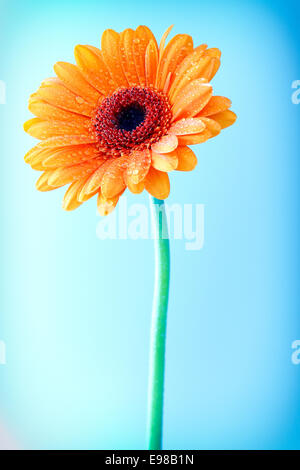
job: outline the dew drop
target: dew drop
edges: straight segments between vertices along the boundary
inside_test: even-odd
[[[84,99],[82,97],[78,96],[76,96],[76,100],[78,104],[84,104]]]

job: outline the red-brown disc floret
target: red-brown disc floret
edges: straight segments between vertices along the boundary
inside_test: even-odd
[[[105,98],[97,110],[93,121],[93,125],[98,141],[100,148],[108,153],[116,156],[124,153],[128,150],[149,148],[153,143],[158,141],[167,131],[170,126],[172,116],[171,111],[171,107],[167,97],[161,92],[151,87],[143,87],[136,86],[129,88],[122,88],[118,90],[110,96]]]

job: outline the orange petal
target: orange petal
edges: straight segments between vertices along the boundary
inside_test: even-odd
[[[203,122],[200,118],[187,118],[174,122],[168,131],[169,134],[173,134],[178,136],[180,135],[191,134],[200,133],[205,128],[205,124]]]
[[[113,160],[109,159],[105,160],[87,180],[83,187],[78,195],[78,200],[82,202],[86,199],[86,197],[93,193],[98,191],[101,185],[103,176],[110,165],[112,164]]]
[[[90,132],[87,128],[77,124],[72,122],[68,123],[60,121],[49,121],[43,120],[39,118],[34,118],[29,120],[24,123],[24,130],[30,135],[41,140],[57,136],[66,135],[71,135],[82,134],[88,136]]]
[[[125,29],[120,35],[120,57],[121,63],[129,85],[138,85],[140,84],[134,60],[133,45],[133,41],[135,37],[135,32],[131,29]]]
[[[204,55],[209,56],[213,58],[217,58],[220,59],[221,55],[221,51],[217,48],[209,48],[205,50]]]
[[[226,110],[231,106],[231,102],[228,98],[220,96],[212,96],[210,100],[204,108],[203,108],[199,114],[199,116],[209,116]]]
[[[212,88],[210,84],[203,82],[203,79],[198,79],[193,81],[184,87],[180,92],[177,97],[176,103],[174,104],[172,109],[173,115],[173,121],[186,117],[192,117],[199,113],[208,102],[212,95]]]
[[[43,171],[46,169],[43,164],[45,159],[49,158],[50,157],[52,153],[52,149],[39,149],[32,154],[28,163],[30,164],[32,168],[36,170]],[[58,165],[57,165],[53,168],[57,168]]]
[[[124,72],[121,64],[120,43],[120,35],[112,29],[108,29],[103,32],[101,42],[102,54],[103,60],[106,66],[110,73],[111,77],[113,77],[114,82],[119,86],[128,86],[128,82],[126,76]]]
[[[212,133],[208,130],[206,129],[201,132],[202,133],[197,134],[178,136],[179,146],[193,145],[201,143],[202,143],[206,141],[210,138],[212,137]]]
[[[151,150],[157,153],[168,153],[173,151],[177,148],[178,144],[178,140],[176,136],[174,135],[165,135],[157,142],[152,145]]]
[[[163,93],[167,95],[168,94],[168,90],[170,85],[172,74],[170,71],[167,76],[166,80],[164,84],[163,91]]]
[[[219,134],[221,130],[221,127],[219,123],[212,119],[204,117],[201,117],[202,120],[205,125],[206,130],[207,130],[212,134],[211,136],[213,137]]]
[[[207,50],[207,46],[206,44],[202,44],[198,46],[197,46],[192,53],[192,54],[194,53],[198,54],[200,53],[204,53],[205,50]]]
[[[99,191],[97,201],[97,205],[98,211],[101,216],[106,216],[110,214],[114,209],[116,206],[123,191],[119,194],[115,196],[112,198],[105,198],[101,192],[102,191]]]
[[[209,57],[212,59],[209,65],[205,70],[203,75],[209,81],[211,81],[217,72],[220,66],[220,62],[221,52],[218,48],[209,48],[211,49],[206,49],[204,52],[204,57]]]
[[[92,136],[82,135],[76,135],[74,136],[57,136],[49,138],[44,140],[38,144],[40,148],[55,148],[60,147],[77,145],[88,144],[96,143],[97,139],[91,135]]]
[[[150,41],[147,47],[145,57],[145,67],[146,81],[146,85],[154,85],[155,83],[157,70],[158,62],[158,53],[157,48],[154,42],[155,41]]]
[[[82,203],[77,200],[77,195],[78,191],[82,186],[82,180],[80,180],[72,183],[67,190],[64,196],[62,206],[64,210],[69,211],[75,210],[75,209],[79,207]]]
[[[151,166],[149,172],[146,178],[146,182],[145,187],[148,192],[154,197],[158,199],[166,199],[170,192],[170,183],[169,178],[167,173],[159,171],[152,167]]]
[[[230,126],[235,122],[237,118],[236,114],[232,111],[231,110],[227,110],[216,114],[211,115],[210,118],[217,122],[221,127],[222,129]]]
[[[94,172],[97,167],[102,163],[98,159],[94,159],[77,165],[66,167],[59,168],[53,171],[53,172],[48,179],[49,186],[57,187],[62,186],[68,183],[71,183],[79,179],[86,178],[90,173]]]
[[[192,171],[195,167],[197,164],[197,158],[193,151],[188,147],[184,146],[182,146],[177,148],[178,164],[176,170],[181,171]]]
[[[203,72],[201,75],[209,81],[211,81],[219,69],[220,65],[220,60],[217,58],[212,58],[212,59],[209,65]]]
[[[203,77],[204,76],[210,82],[217,72],[220,66],[220,62],[221,52],[218,48],[211,48],[205,50],[203,56],[212,59],[209,64],[209,66],[205,69]]]
[[[88,82],[98,90],[101,94],[106,95],[111,92],[114,91],[117,86],[113,80],[106,65],[103,60],[102,56],[101,51],[91,46],[77,45],[74,53],[76,62],[79,68]]]
[[[57,168],[63,166],[69,166],[77,164],[89,160],[99,157],[99,152],[97,148],[94,144],[88,144],[84,145],[80,145],[61,148],[47,149],[49,153],[45,155],[42,160],[42,164],[44,168]]]
[[[70,63],[64,62],[57,62],[54,66],[54,70],[57,75],[68,89],[77,95],[82,97],[92,104],[97,103],[98,99],[102,96],[95,88],[88,83],[76,65]]]
[[[125,171],[124,176],[124,180],[126,185],[130,191],[134,194],[138,194],[142,193],[145,188],[145,180],[142,181],[137,184],[133,184],[128,178]]]
[[[156,39],[154,35],[150,29],[146,26],[145,25],[141,25],[136,29],[136,33],[137,31],[139,37],[144,39],[145,42],[148,46],[149,42],[153,41],[157,50],[158,50],[158,47]]]
[[[186,85],[194,80],[202,78],[206,81],[209,81],[211,74],[214,69],[214,59],[207,57],[202,57],[190,68],[189,68],[180,81],[177,85],[175,90],[173,92],[171,98],[171,103],[176,103],[177,97],[180,92]]]
[[[193,76],[193,72],[194,68],[199,62],[203,56],[205,50],[207,46],[204,44],[199,46],[184,59],[177,67],[173,75],[173,79],[171,81],[171,85],[169,93],[169,97],[172,99],[175,92],[178,88],[179,84],[182,83],[181,88],[186,84],[186,77]],[[208,59],[205,63],[209,63]]]
[[[42,119],[51,120],[72,122],[85,127],[89,126],[90,122],[90,118],[85,116],[73,113],[74,112],[67,111],[52,105],[40,99],[38,99],[36,94],[32,94],[29,100],[29,110],[36,116]]]
[[[171,31],[174,26],[175,25],[171,25],[171,26],[167,28],[167,29],[164,33],[161,39],[161,41],[159,47],[159,58],[160,60],[162,56],[164,51],[165,43],[166,40]]]
[[[125,184],[123,174],[127,167],[128,163],[128,157],[126,156],[124,157],[120,157],[115,159],[107,169],[102,179],[101,186],[101,192],[104,198],[108,199],[112,198],[121,192],[125,188]]]
[[[89,103],[82,98],[76,95],[65,87],[62,82],[58,79],[53,78],[45,80],[41,85],[36,94],[38,97],[52,105],[56,106],[65,110],[84,115],[89,117],[93,114],[94,106]]]
[[[36,145],[29,150],[24,157],[24,161],[29,164],[30,164],[32,160],[35,156],[37,154],[45,150],[41,150],[39,146],[37,145]]]
[[[152,152],[152,166],[156,169],[163,172],[167,172],[172,171],[176,169],[178,164],[177,149],[175,151],[165,154],[160,154],[153,151]]]
[[[156,45],[156,41],[151,31],[147,27],[143,26],[139,26],[134,33],[133,46],[133,50],[134,60],[139,81],[142,86],[146,86],[146,76],[145,59],[147,47],[150,41],[154,42],[154,45]]]
[[[40,191],[48,191],[56,189],[57,188],[50,185],[49,185],[48,181],[51,176],[52,176],[55,170],[46,170],[48,171],[44,171],[37,181],[36,184],[36,188]]]
[[[133,151],[130,155],[128,165],[126,172],[126,176],[127,184],[135,185],[139,183],[144,179],[148,172],[151,164],[151,152],[147,149],[142,151],[136,150],[138,151]]]
[[[191,53],[193,49],[193,41],[191,36],[184,34],[179,34],[172,38],[164,50],[159,64],[157,75],[157,88],[164,89],[165,83],[169,73],[173,74],[177,67],[187,55]]]

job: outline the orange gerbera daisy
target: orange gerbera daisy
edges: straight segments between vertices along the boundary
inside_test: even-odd
[[[152,32],[145,26],[139,26],[136,30],[128,29],[119,34],[109,29],[102,34],[101,49],[87,45],[75,46],[76,65],[59,61],[54,67],[57,78],[47,78],[29,99],[29,109],[36,117],[26,122],[24,128],[30,135],[42,140],[25,155],[25,160],[34,170],[44,171],[37,182],[37,190],[47,191],[69,184],[63,200],[64,209],[73,210],[97,193],[99,214],[105,215],[111,212],[126,188],[135,194],[145,190],[158,199],[167,199],[170,189],[168,173],[173,170],[190,171],[197,165],[196,154],[187,146],[204,142],[220,133],[221,129],[234,123],[236,116],[229,108],[232,102],[227,98],[213,95],[213,89],[210,83],[220,65],[220,50],[202,45],[194,48],[191,36],[178,33],[165,47],[165,42],[171,28],[164,33],[159,48]]]

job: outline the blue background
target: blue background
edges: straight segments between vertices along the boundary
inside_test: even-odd
[[[61,210],[62,189],[47,194],[37,192],[34,187],[38,174],[23,162],[23,155],[36,142],[22,131],[22,122],[30,117],[27,107],[28,96],[36,89],[43,78],[53,75],[52,66],[58,60],[73,61],[73,48],[76,43],[99,45],[102,31],[108,27],[118,30],[146,23],[159,38],[170,24],[175,23],[174,33],[190,33],[196,44],[204,42],[222,49],[222,66],[213,82],[215,93],[231,97],[238,122],[216,138],[195,148],[200,163],[194,173],[172,173],[170,203],[205,203],[205,243],[202,251],[185,251],[183,241],[172,241],[172,277],[167,346],[164,443],[165,449],[300,449],[300,366],[293,365],[291,343],[300,337],[299,312],[299,191],[300,105],[291,104],[292,82],[300,78],[299,57],[299,7],[296,1],[163,1],[57,1],[1,1],[0,30],[1,51],[0,78],[7,84],[7,104],[0,106],[1,152],[1,292],[0,337],[7,346],[7,366],[0,366],[0,420],[20,448],[68,448],[137,449],[145,447],[145,434],[149,335],[154,269],[152,240],[98,240],[95,229],[99,221],[94,198],[73,213]],[[147,195],[128,196],[128,203],[147,202]]]

